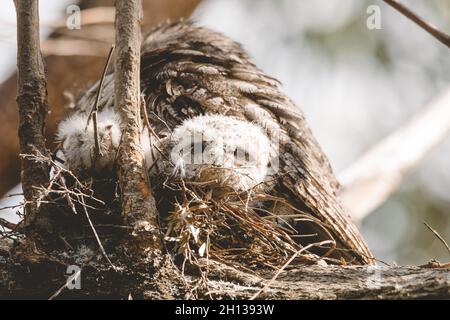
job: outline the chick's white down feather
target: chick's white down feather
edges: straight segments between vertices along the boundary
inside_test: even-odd
[[[258,184],[262,183],[272,173],[270,164],[277,154],[273,144],[259,125],[222,115],[202,115],[185,120],[180,126],[176,127],[170,136],[167,144],[159,145],[160,148],[168,148],[172,167],[164,171],[191,181],[216,181],[219,186],[227,186],[239,191],[248,190]],[[101,155],[95,159],[95,139],[92,121],[87,124],[88,114],[75,114],[62,121],[58,128],[58,138],[62,143],[63,158],[67,168],[78,174],[83,173],[98,173],[112,170],[120,142],[121,132],[121,120],[120,115],[110,109],[105,109],[97,114],[97,123]],[[141,145],[147,168],[151,168],[156,160],[154,146],[158,144],[150,137],[146,128],[142,130]]]
[[[171,147],[170,157],[175,167],[172,174],[188,179],[203,182],[216,180],[220,186],[227,186],[239,191],[247,190],[263,182],[270,172],[270,162],[277,154],[271,142],[260,126],[249,122],[236,119],[232,117],[220,115],[203,115],[186,120],[179,126],[175,128],[172,134],[170,143]]]
[[[65,166],[76,174],[106,173],[110,172],[113,168],[116,158],[121,138],[122,127],[120,115],[111,109],[107,108],[97,113],[97,124],[99,140],[100,154],[95,160],[95,138],[92,118],[88,125],[88,115],[85,113],[75,114],[67,118],[58,125],[57,139],[62,142],[62,157],[65,162]],[[150,152],[150,146],[154,143],[150,139],[147,128],[143,128],[141,135],[140,140],[147,167],[154,161],[153,156],[154,153]]]
[[[69,117],[59,124],[57,136],[58,140],[62,142],[62,152],[66,167],[76,173],[93,170],[99,172],[112,169],[115,160],[117,149],[120,143],[121,135],[121,120],[120,115],[109,109],[105,109],[97,114],[97,124],[99,140],[99,144],[101,156],[95,159],[95,139],[92,118],[88,125],[88,114],[75,114]]]

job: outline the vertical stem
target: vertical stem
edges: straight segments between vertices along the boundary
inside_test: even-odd
[[[18,92],[17,101],[19,112],[19,128],[20,150],[22,155],[27,155],[39,153],[47,156],[48,152],[45,146],[45,139],[44,135],[45,121],[48,109],[46,76],[42,56],[40,50],[39,27],[39,0],[15,0],[17,19],[17,42]],[[35,162],[23,157],[21,164],[22,168],[21,175],[22,185],[26,202],[25,211],[25,226],[30,226],[35,220],[40,206],[36,202],[38,191],[32,186],[44,186],[48,184],[49,178],[49,164]]]
[[[153,239],[151,245],[158,246],[157,218],[154,198],[151,192],[147,174],[144,164],[144,158],[140,143],[141,119],[140,112],[140,56],[141,34],[139,21],[142,13],[141,0],[116,0],[116,49],[115,72],[115,108],[121,115],[123,124],[121,144],[118,157],[118,173],[122,196],[122,211],[125,222],[135,228],[134,234],[144,234],[146,240]]]

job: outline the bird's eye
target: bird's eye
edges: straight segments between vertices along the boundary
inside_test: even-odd
[[[85,142],[85,137],[81,134],[76,134],[75,138],[79,147],[81,147]]]
[[[191,143],[190,148],[191,153],[198,152],[202,153],[203,152],[206,150],[207,146],[208,146],[206,142],[201,142],[203,143]]]
[[[241,162],[245,162],[250,161],[250,154],[248,151],[238,148],[236,148],[234,152],[234,157]]]

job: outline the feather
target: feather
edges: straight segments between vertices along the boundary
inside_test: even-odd
[[[146,100],[147,111],[151,125],[158,135],[168,139],[159,147],[174,150],[174,144],[180,143],[187,134],[197,130],[208,138],[208,142],[214,150],[212,157],[217,173],[217,167],[236,169],[218,158],[221,143],[235,148],[245,142],[265,141],[265,147],[257,149],[253,154],[260,163],[244,173],[253,179],[247,180],[240,174],[229,174],[228,184],[240,190],[248,189],[269,177],[273,180],[270,192],[274,199],[281,199],[285,205],[274,206],[280,216],[300,212],[303,217],[290,221],[301,236],[306,230],[312,230],[318,239],[301,238],[300,245],[307,245],[319,240],[333,239],[336,247],[316,249],[322,253],[350,264],[363,264],[373,262],[373,256],[359,232],[347,216],[337,196],[339,187],[328,160],[313,135],[300,108],[282,92],[279,81],[267,75],[253,64],[248,55],[239,44],[224,36],[207,28],[199,27],[188,21],[161,24],[147,35],[142,43],[141,68],[141,88]],[[187,179],[196,179],[206,172],[206,166],[197,170],[189,164],[183,154],[176,153],[170,168],[164,156],[155,157],[154,146],[148,139],[146,143],[153,154],[147,157],[151,170],[167,176],[178,175]],[[81,131],[84,114],[92,109],[98,82],[77,103],[77,115],[61,124],[58,138],[62,140]],[[114,107],[114,83],[112,74],[106,78],[99,108],[100,112]],[[272,171],[266,170],[267,162],[275,154],[278,162]],[[82,149],[88,153],[90,143]],[[217,174],[212,174],[212,178],[217,178]]]

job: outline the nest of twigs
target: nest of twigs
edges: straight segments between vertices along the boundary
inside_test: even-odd
[[[283,219],[275,209],[281,205],[289,206],[286,200],[265,192],[266,188],[256,188],[240,193],[230,190],[221,190],[217,195],[217,185],[198,182],[189,182],[166,176],[164,181],[152,181],[160,217],[160,224],[163,231],[164,241],[169,252],[173,254],[184,272],[186,265],[197,267],[204,271],[205,260],[217,261],[239,270],[255,271],[278,270],[286,264],[315,263],[324,257],[310,249],[309,245],[295,240],[298,234],[294,227],[281,223]],[[63,168],[55,162],[43,156],[32,160],[39,161],[49,161],[55,170],[50,186],[41,190],[42,202],[59,208],[56,221],[51,216],[56,231],[65,236],[65,243],[70,242],[73,246],[88,243],[93,239],[97,242],[105,258],[109,259],[103,245],[109,245],[109,241],[103,242],[113,235],[116,240],[121,237],[117,232],[121,226],[119,210],[114,203],[106,203],[100,199],[109,199],[114,191],[114,184],[107,190],[105,195],[99,194],[99,190],[105,190],[105,182],[100,182],[100,188],[79,180],[69,171]],[[298,211],[298,219],[303,219],[306,214]],[[64,181],[74,180],[69,185]],[[163,174],[155,180],[164,178]]]
[[[182,258],[183,271],[186,263],[197,265],[200,259],[214,260],[238,269],[263,270],[272,269],[277,270],[285,264],[287,260],[295,256],[293,263],[313,263],[321,258],[306,251],[298,254],[304,248],[293,239],[290,231],[279,224],[275,215],[259,204],[276,201],[283,201],[263,192],[245,192],[239,194],[231,191],[222,195],[219,199],[213,196],[213,190],[206,185],[181,181],[166,181],[156,195],[159,199],[160,214],[162,215],[161,224],[165,233],[165,241],[170,252]]]

